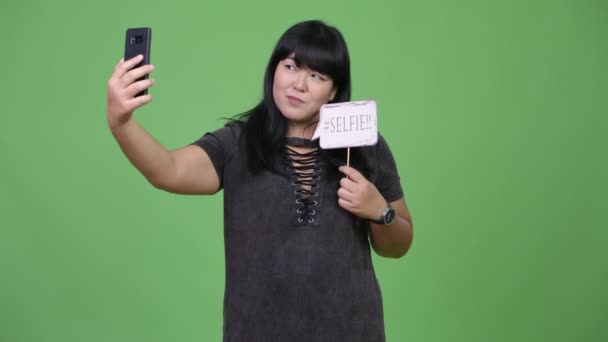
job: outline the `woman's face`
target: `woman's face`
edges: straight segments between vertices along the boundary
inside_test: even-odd
[[[283,115],[289,120],[290,126],[299,126],[303,127],[318,119],[320,107],[332,100],[337,95],[333,85],[333,81],[330,77],[304,67],[297,67],[293,54],[279,62],[275,71],[273,86],[273,95],[275,103]]]

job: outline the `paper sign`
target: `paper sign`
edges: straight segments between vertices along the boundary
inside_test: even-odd
[[[376,103],[373,99],[368,101],[360,101],[329,104],[323,105],[320,110],[320,119],[312,139],[313,140],[320,138],[320,147],[324,149],[329,149],[351,147],[376,145],[378,136]]]

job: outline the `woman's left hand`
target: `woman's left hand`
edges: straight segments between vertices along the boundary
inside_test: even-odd
[[[338,170],[348,176],[340,180],[340,187],[338,191],[338,204],[343,208],[357,216],[367,219],[378,220],[388,203],[379,192],[373,183],[370,182],[358,171],[352,167],[342,166]]]

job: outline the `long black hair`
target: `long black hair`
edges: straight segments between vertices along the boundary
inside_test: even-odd
[[[243,136],[245,140],[248,168],[253,173],[263,170],[277,171],[275,162],[277,157],[284,148],[288,122],[286,118],[282,115],[273,99],[273,86],[275,70],[280,61],[293,54],[296,64],[319,72],[332,78],[336,94],[331,103],[345,102],[350,101],[351,93],[350,59],[346,43],[341,33],[334,27],[330,26],[319,20],[311,20],[296,24],[288,29],[279,39],[267,65],[265,72],[263,88],[263,98],[259,104],[250,110],[239,115],[235,119],[243,124]]]

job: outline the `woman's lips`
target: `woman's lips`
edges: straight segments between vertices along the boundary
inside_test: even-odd
[[[292,96],[287,96],[288,100],[290,104],[300,104],[305,102],[300,99],[300,98]]]

